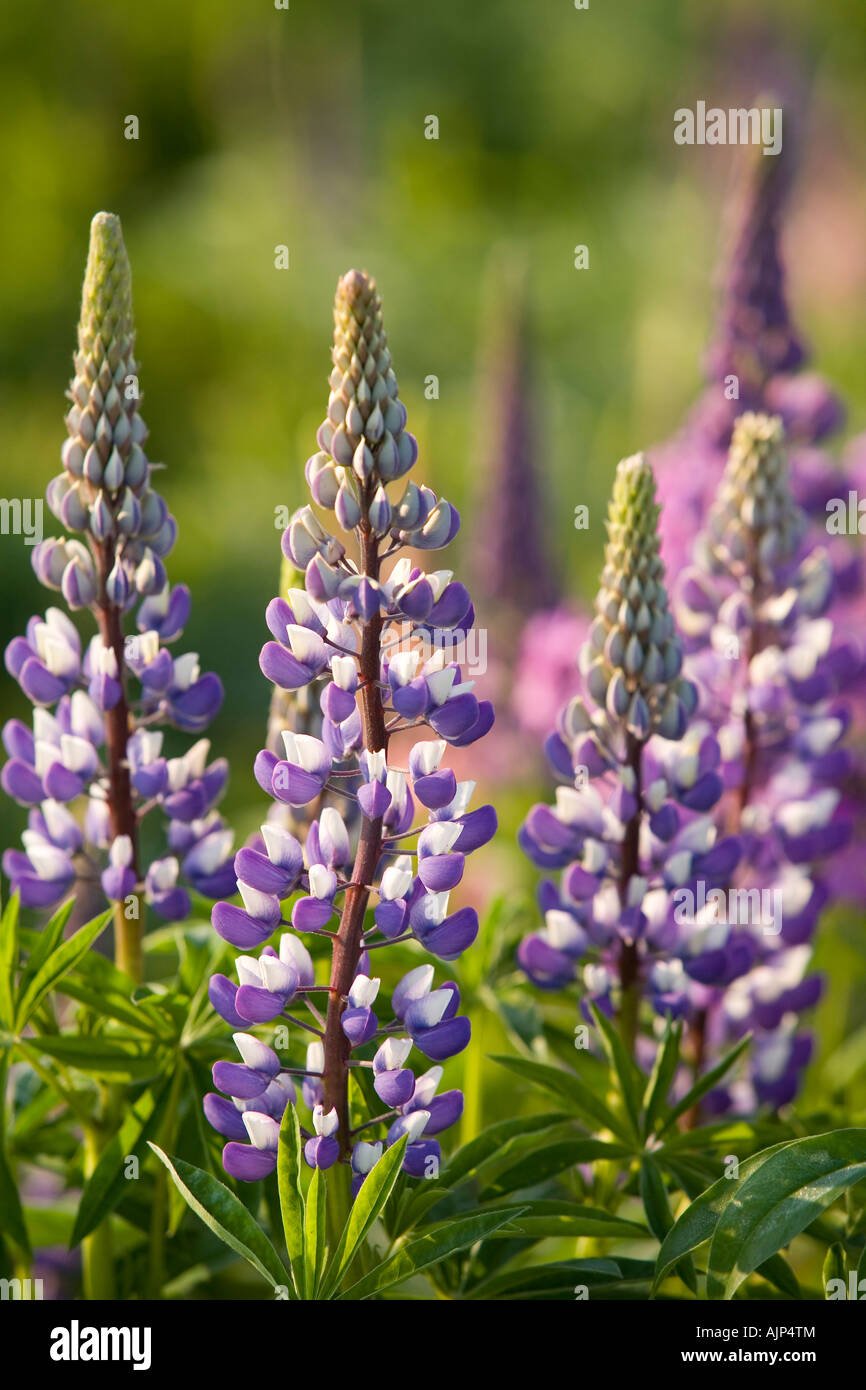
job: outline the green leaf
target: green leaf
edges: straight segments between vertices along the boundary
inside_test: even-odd
[[[582,1137],[551,1144],[524,1157],[513,1166],[505,1170],[481,1195],[481,1201],[486,1201],[526,1188],[533,1187],[580,1163],[590,1163],[598,1160],[630,1157],[630,1150],[621,1146],[607,1143],[603,1141]]]
[[[137,1027],[148,1029],[161,1037],[176,1041],[178,1033],[174,1018],[165,1010],[170,1006],[165,996],[150,991],[138,998],[134,982],[108,959],[97,952],[88,952],[79,961],[71,977],[64,982],[64,992],[71,992],[71,987],[78,987],[124,1005],[138,1016]],[[188,1004],[184,1009],[184,1015],[190,1010]]]
[[[489,1301],[504,1299],[524,1300],[529,1299],[574,1301],[576,1286],[587,1286],[593,1300],[601,1296],[604,1289],[610,1290],[626,1281],[648,1281],[652,1276],[652,1262],[629,1260],[618,1257],[614,1259],[577,1259],[511,1270],[484,1281],[473,1287],[468,1298]]]
[[[847,1129],[794,1141],[768,1158],[739,1186],[734,1197],[721,1214],[710,1247],[707,1280],[707,1297],[730,1299],[747,1276],[800,1233],[846,1190],[866,1176],[866,1129]]]
[[[508,1164],[508,1155],[514,1151],[523,1152],[527,1144],[535,1145],[534,1135],[557,1134],[563,1124],[573,1133],[573,1122],[563,1114],[555,1113],[514,1118],[494,1123],[447,1159],[437,1180],[429,1180],[409,1188],[399,1205],[390,1233],[394,1237],[423,1223],[431,1209],[442,1203],[448,1203],[451,1194],[465,1191],[473,1179],[482,1182]],[[429,1216],[431,1224],[437,1217]]]
[[[801,1291],[795,1274],[786,1261],[781,1255],[774,1255],[758,1267],[756,1272],[771,1283],[789,1299],[798,1301],[801,1297]]]
[[[696,1105],[709,1091],[713,1089],[739,1058],[751,1042],[751,1034],[747,1034],[722,1058],[720,1062],[701,1077],[665,1118],[665,1123],[658,1133],[662,1135],[672,1128],[678,1118]]]
[[[159,1029],[147,1012],[132,1003],[129,996],[124,997],[110,992],[89,988],[70,972],[65,978],[60,989],[65,996],[90,1008],[97,1017],[114,1019],[135,1031],[154,1037],[162,1037],[173,1040],[172,1035],[165,1027]]]
[[[157,1131],[165,1111],[169,1084],[167,1080],[156,1091],[148,1090],[130,1107],[120,1129],[111,1139],[101,1154],[96,1166],[83,1189],[74,1226],[70,1239],[72,1249],[113,1211],[128,1186],[124,1171],[126,1159],[130,1156],[142,1159],[148,1137]]]
[[[650,1233],[644,1226],[600,1209],[565,1200],[542,1200],[533,1201],[526,1209],[526,1214],[514,1220],[521,1233],[533,1239],[582,1237],[610,1239],[648,1239]]]
[[[640,1170],[640,1194],[650,1228],[658,1241],[662,1243],[673,1224],[667,1193],[662,1175],[657,1165],[650,1156],[645,1156],[641,1159]]]
[[[305,1295],[304,1230],[304,1202],[300,1182],[301,1160],[301,1136],[296,1107],[288,1104],[283,1115],[279,1137],[277,1170],[280,1203],[285,1241],[298,1296],[303,1299]]]
[[[665,1239],[657,1257],[655,1284],[656,1289],[670,1270],[681,1258],[712,1238],[720,1217],[740,1185],[773,1154],[785,1148],[790,1141],[785,1141],[753,1156],[739,1165],[739,1178],[720,1178],[696,1198],[677,1220]]]
[[[846,1277],[844,1247],[838,1242],[829,1247],[824,1261],[822,1273],[822,1281],[825,1294],[825,1298],[829,1297],[828,1286],[830,1282],[841,1280],[844,1284]]]
[[[79,1036],[71,1034],[59,1034],[18,1041],[19,1050],[32,1053],[38,1057],[44,1054],[66,1065],[94,1076],[103,1076],[113,1080],[130,1082],[147,1080],[160,1072],[165,1056],[148,1041],[119,1035]]]
[[[326,1181],[322,1170],[316,1168],[306,1195],[304,1237],[305,1265],[307,1298],[315,1299],[324,1263],[326,1244]]]
[[[432,1227],[427,1232],[410,1240],[341,1295],[342,1299],[364,1299],[402,1282],[439,1263],[450,1256],[475,1244],[514,1221],[527,1208],[516,1207],[503,1210],[481,1213]]]
[[[667,1138],[661,1148],[653,1150],[656,1159],[670,1155],[686,1155],[690,1150],[695,1153],[706,1148],[726,1147],[729,1151],[734,1146],[756,1146],[760,1141],[759,1131],[754,1124],[743,1119],[728,1119],[675,1133]],[[771,1130],[764,1128],[764,1139],[777,1136],[780,1127],[774,1126]],[[792,1134],[789,1138],[797,1137]]]
[[[650,1227],[657,1240],[662,1243],[673,1225],[673,1220],[664,1179],[657,1163],[651,1155],[645,1155],[641,1160],[639,1186],[642,1201]],[[691,1257],[687,1255],[677,1264],[677,1272],[687,1286],[693,1293],[697,1294],[697,1279]]]
[[[526,1136],[551,1127],[561,1122],[564,1117],[558,1112],[503,1120],[486,1127],[483,1133],[462,1147],[446,1161],[441,1170],[438,1183],[440,1187],[452,1188],[479,1168],[487,1159],[501,1151],[504,1145],[515,1137]]]
[[[590,1087],[573,1071],[560,1068],[518,1057],[502,1056],[492,1056],[492,1060],[539,1086],[550,1091],[566,1102],[572,1110],[596,1127],[606,1128],[628,1144],[632,1137],[620,1119]]]
[[[32,933],[33,943],[30,949],[26,965],[22,971],[19,983],[19,993],[23,993],[31,981],[57,948],[63,938],[63,933],[76,903],[73,897],[62,905],[40,931]]]
[[[369,1231],[384,1207],[397,1180],[407,1143],[405,1134],[382,1155],[369,1172],[354,1202],[344,1231],[324,1274],[320,1297],[325,1300],[332,1297],[359,1250]]]
[[[19,909],[19,895],[16,891],[8,901],[0,919],[0,1021],[7,1028],[12,1028],[14,1017],[14,982],[19,950],[18,931]]]
[[[43,962],[19,995],[16,1012],[16,1030],[21,1031],[50,990],[56,987],[67,972],[71,970],[104,930],[113,914],[108,910],[77,930],[69,939],[57,946]],[[66,909],[61,909],[58,917]]]
[[[681,1021],[672,1022],[669,1017],[655,1058],[654,1065],[647,1084],[643,1099],[643,1138],[648,1137],[653,1131],[656,1118],[663,1112],[679,1059],[679,1054],[682,1031]]]
[[[297,1298],[293,1283],[278,1254],[257,1223],[236,1196],[225,1186],[209,1174],[177,1158],[171,1158],[151,1141],[149,1146],[167,1169],[175,1185],[189,1206],[219,1239],[249,1262],[266,1281],[277,1289],[288,1288],[290,1300]]]
[[[644,1088],[644,1077],[627,1051],[617,1030],[606,1016],[594,1005],[590,1005],[591,1012],[601,1036],[601,1042],[610,1065],[619,1082],[621,1093],[624,1099],[626,1112],[635,1138],[640,1134],[640,1112],[641,1094]]]
[[[0,1142],[0,1210],[3,1214],[3,1234],[9,1236],[20,1248],[25,1255],[30,1256],[30,1245],[22,1208],[17,1188],[2,1142]]]

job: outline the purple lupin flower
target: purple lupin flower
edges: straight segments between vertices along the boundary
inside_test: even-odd
[[[477,503],[482,520],[472,552],[473,588],[480,611],[506,615],[502,623],[504,639],[514,632],[514,621],[555,605],[561,590],[551,566],[550,547],[545,545],[541,504],[544,494],[538,474],[539,450],[538,424],[533,415],[532,338],[528,312],[525,273],[513,266],[496,266],[495,286],[484,322],[480,419],[484,421],[475,473],[484,486]]]
[[[216,675],[202,674],[194,652],[173,658],[168,646],[179,637],[191,610],[188,589],[169,586],[163,562],[176,540],[176,523],[152,484],[152,470],[143,448],[148,433],[140,415],[129,265],[118,217],[102,212],[93,219],[70,398],[62,472],[47,486],[48,505],[73,538],[49,538],[35,547],[32,558],[37,577],[73,611],[89,609],[99,630],[83,650],[77,628],[59,605],[30,620],[24,636],[13,639],[5,653],[6,666],[34,707],[32,729],[14,718],[4,727],[3,789],[30,811],[23,851],[8,850],[2,865],[25,906],[50,907],[72,888],[78,873],[101,872],[101,888],[115,905],[117,962],[132,978],[141,978],[141,898],[163,917],[183,917],[189,910],[189,897],[177,876],[206,895],[217,896],[233,884],[230,834],[213,808],[226,784],[227,766],[222,759],[208,764],[208,742],[200,739],[181,757],[165,758],[159,724],[195,733],[205,728],[222,703],[222,687]],[[167,857],[144,868],[139,859],[139,824],[156,805],[169,817]]]
[[[260,669],[283,692],[317,689],[321,720],[316,732],[283,727],[280,742],[258,753],[254,776],[277,805],[295,810],[317,805],[303,844],[286,825],[268,817],[260,845],[239,850],[234,865],[243,907],[221,901],[212,912],[216,932],[240,950],[236,984],[220,974],[211,981],[211,1001],[235,1032],[242,1061],[214,1067],[216,1093],[204,1101],[209,1121],[229,1139],[222,1158],[229,1174],[251,1181],[272,1170],[276,1161],[275,1124],[295,1098],[290,1076],[299,1075],[312,1126],[304,1130],[306,1162],[318,1168],[351,1161],[355,1192],[381,1150],[349,1129],[349,1080],[352,1068],[369,1067],[389,1126],[384,1143],[409,1135],[403,1167],[415,1174],[439,1158],[438,1132],[459,1117],[460,1093],[436,1094],[442,1071],[438,1065],[418,1076],[408,1064],[413,1048],[436,1065],[460,1052],[469,1042],[470,1021],[459,1014],[460,992],[450,980],[436,986],[432,964],[417,965],[396,986],[384,1019],[379,978],[371,973],[371,954],[392,942],[414,940],[442,961],[454,960],[479,931],[476,913],[448,905],[469,853],[493,837],[497,821],[492,806],[469,811],[473,783],[459,783],[443,760],[448,747],[465,747],[483,736],[494,722],[492,708],[474,695],[452,653],[475,620],[469,593],[448,571],[423,571],[405,550],[434,550],[449,544],[460,522],[452,505],[407,478],[418,453],[398,395],[375,282],[352,270],[338,284],[328,412],[305,472],[315,504],[334,513],[345,542],[327,531],[309,505],[297,512],[282,538],[283,553],[305,578],[269,604],[266,617],[273,638],[261,650]],[[315,1034],[300,1065],[285,1068],[275,1052],[246,1030],[272,1021],[293,1023]],[[333,942],[329,983],[316,986],[313,962],[301,938],[324,934]],[[322,800],[351,798],[352,818]],[[328,999],[324,1017],[314,1005],[317,991]],[[390,754],[395,739],[403,749],[400,766]]]
[[[660,1014],[681,1014],[688,1000],[689,970],[720,974],[726,967],[697,936],[680,930],[674,915],[673,891],[703,878],[720,879],[740,855],[737,840],[717,836],[708,814],[722,795],[718,744],[709,736],[689,762],[672,762],[667,748],[683,741],[698,700],[694,685],[681,674],[682,648],[669,606],[658,540],[654,481],[651,466],[641,454],[619,463],[607,520],[608,539],[594,619],[579,659],[589,703],[576,696],[566,704],[545,750],[560,783],[554,804],[533,806],[520,832],[520,845],[539,867],[560,872],[559,882],[545,880],[538,893],[545,926],[522,941],[517,958],[529,978],[542,989],[559,990],[579,977],[582,999],[619,1015],[623,1037],[631,1050],[637,1042],[642,1001],[647,999]]]
[[[271,696],[267,729],[266,750],[280,758],[284,752],[284,734],[291,733],[321,738],[324,718],[321,697],[330,677],[329,669],[305,686],[288,690],[274,684]],[[335,806],[348,827],[358,818],[357,798],[343,794],[357,789],[352,786],[350,764],[339,764],[334,773],[346,782],[340,793],[326,788],[308,804],[301,806],[290,805],[283,800],[274,801],[268,812],[268,822],[286,828],[303,843],[311,823],[326,806]],[[298,570],[287,556],[282,555],[280,571],[280,592],[285,593],[303,583],[303,572]],[[250,841],[250,846],[262,852],[266,848],[258,833]]]
[[[831,863],[851,839],[851,807],[843,791],[852,771],[852,756],[845,745],[851,717],[845,694],[860,674],[856,654],[836,633],[830,616],[834,575],[826,553],[810,547],[807,518],[792,497],[781,419],[749,412],[737,421],[724,477],[691,566],[680,575],[673,608],[690,649],[688,668],[702,692],[702,708],[723,750],[719,769],[727,791],[719,813],[744,847],[733,887],[762,896],[763,920],[748,923],[751,963],[727,992],[710,989],[698,1004],[694,1025],[700,1041],[722,1042],[751,1028],[757,1035],[750,1082],[710,1098],[716,1109],[788,1103],[811,1052],[811,1038],[797,1030],[797,1014],[817,1001],[822,982],[807,973],[811,937],[831,894]]]
[[[834,619],[853,641],[862,630],[862,560],[845,537],[826,537],[826,509],[829,498],[847,496],[848,486],[856,486],[856,470],[840,471],[821,445],[843,423],[843,404],[821,376],[808,370],[808,349],[790,315],[780,243],[784,215],[793,174],[794,144],[789,139],[777,158],[765,159],[750,148],[743,151],[742,176],[733,220],[734,232],[723,272],[717,326],[705,358],[706,386],[682,427],[670,440],[648,451],[656,474],[661,511],[659,524],[662,552],[669,574],[690,563],[694,538],[703,526],[724,469],[735,420],[748,409],[780,414],[790,441],[791,488],[828,549],[836,577]],[[545,692],[566,690],[572,674],[559,655],[546,656],[547,636],[586,617],[577,606],[572,613],[533,616],[525,627],[515,677],[517,716],[528,732],[534,733],[547,703]],[[848,872],[853,895],[862,893],[862,876]],[[866,805],[862,772],[859,793]]]
[[[802,371],[808,358],[806,345],[790,317],[780,245],[782,220],[792,178],[792,148],[789,142],[777,159],[766,160],[746,150],[733,240],[723,280],[717,327],[705,360],[707,386],[680,432],[669,443],[652,450],[663,510],[660,526],[663,553],[671,572],[689,561],[695,533],[701,529],[720,480],[736,419],[748,410],[780,414],[793,449],[790,462],[793,493],[802,506],[824,521],[824,502],[839,486],[839,471],[817,445],[841,424],[844,413],[840,400],[819,375]]]

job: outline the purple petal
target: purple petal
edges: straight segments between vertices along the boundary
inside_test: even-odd
[[[267,1177],[275,1170],[277,1163],[277,1155],[274,1151],[258,1149],[250,1144],[230,1142],[224,1146],[222,1157],[223,1167],[229,1175],[241,1181],[248,1182],[258,1181]]]
[[[216,1131],[229,1139],[242,1142],[249,1138],[242,1119],[242,1115],[231,1101],[212,1092],[206,1094],[203,1100],[203,1111],[208,1121]]]
[[[242,950],[248,950],[264,943],[273,932],[273,926],[265,925],[255,920],[240,908],[224,902],[217,902],[212,909],[212,924],[219,935],[232,945]]]

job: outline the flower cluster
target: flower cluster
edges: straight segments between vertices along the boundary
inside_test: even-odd
[[[805,370],[809,354],[788,310],[780,245],[781,226],[792,173],[789,148],[776,161],[753,157],[748,161],[736,233],[724,280],[718,327],[706,359],[707,385],[683,427],[670,442],[652,451],[663,506],[661,528],[663,554],[671,573],[691,563],[695,535],[703,528],[723,475],[737,417],[752,411],[780,417],[787,438],[789,487],[807,522],[806,543],[824,552],[833,572],[832,619],[837,640],[844,639],[857,670],[848,684],[858,734],[864,728],[863,697],[866,686],[866,651],[862,639],[866,587],[861,549],[845,534],[833,534],[828,522],[828,504],[858,489],[864,474],[857,448],[850,450],[842,469],[826,450],[826,440],[843,422],[844,412],[838,397],[818,374]],[[833,895],[859,901],[866,885],[862,858],[854,847],[836,859]],[[861,827],[866,817],[866,777],[861,757],[846,775],[844,788]]]
[[[42,584],[60,592],[68,610],[91,610],[99,629],[85,647],[76,626],[61,607],[51,607],[6,648],[6,666],[34,707],[32,729],[17,719],[6,724],[2,737],[9,758],[1,774],[5,792],[30,810],[23,851],[8,851],[3,867],[26,906],[45,907],[59,901],[78,877],[101,875],[102,890],[115,903],[142,892],[157,914],[172,919],[189,912],[189,895],[178,883],[180,872],[199,891],[216,897],[231,885],[231,837],[214,809],[228,777],[225,761],[208,762],[208,741],[200,740],[179,757],[165,757],[160,724],[198,734],[220,708],[223,688],[215,674],[201,674],[196,653],[173,657],[169,647],[180,635],[190,613],[190,595],[184,586],[169,587],[163,561],[175,542],[176,524],[152,483],[153,468],[143,451],[147,432],[140,413],[129,266],[118,217],[101,212],[93,219],[67,425],[69,436],[62,452],[63,470],[47,487],[50,510],[76,538],[48,538],[34,548],[33,566]],[[168,818],[168,855],[143,872],[137,858],[139,819],[159,804]],[[70,809],[84,796],[88,799],[83,819]],[[134,632],[125,631],[124,618],[134,611]],[[128,692],[130,680],[139,688],[135,699]]]
[[[791,485],[796,499],[824,530],[826,501],[845,481],[819,445],[842,424],[844,412],[839,399],[819,374],[804,371],[808,354],[802,337],[789,316],[780,246],[781,224],[791,180],[791,153],[787,149],[777,160],[764,160],[748,151],[734,241],[725,273],[717,327],[705,360],[707,385],[682,429],[669,443],[652,451],[663,509],[660,527],[664,556],[671,571],[689,561],[695,533],[701,529],[722,476],[735,422],[745,412],[779,414],[791,445]],[[834,562],[846,570],[852,562],[851,548],[844,543],[835,549]]]
[[[493,725],[492,707],[474,695],[449,650],[475,620],[469,593],[448,571],[425,572],[401,549],[438,549],[452,540],[460,522],[453,506],[407,477],[418,452],[398,395],[375,282],[353,270],[338,284],[328,412],[305,472],[315,504],[334,515],[346,542],[328,532],[310,505],[296,513],[282,538],[283,553],[305,579],[269,604],[266,616],[272,639],[261,650],[260,669],[280,692],[317,689],[321,719],[301,733],[286,707],[281,749],[264,748],[255,759],[255,777],[279,809],[320,808],[307,827],[303,845],[278,813],[268,818],[257,841],[238,851],[233,864],[243,906],[219,902],[212,913],[215,930],[244,954],[237,962],[238,984],[218,975],[211,985],[211,1002],[226,1021],[239,1030],[283,1018],[315,1034],[302,1067],[284,1067],[273,1049],[242,1031],[235,1035],[244,1063],[217,1063],[213,1082],[229,1101],[214,1095],[204,1103],[210,1121],[228,1138],[224,1166],[237,1177],[251,1180],[274,1167],[278,1118],[295,1097],[289,1077],[303,1075],[302,1097],[312,1112],[312,1130],[305,1128],[307,1161],[316,1167],[351,1161],[356,1188],[376,1159],[376,1143],[356,1139],[349,1126],[349,1076],[353,1068],[368,1068],[390,1123],[384,1143],[409,1134],[404,1168],[415,1174],[439,1151],[434,1136],[461,1113],[460,1092],[436,1096],[441,1067],[417,1076],[407,1064],[413,1045],[437,1064],[461,1051],[469,1041],[469,1021],[458,1014],[459,992],[451,981],[435,987],[431,964],[411,969],[392,994],[390,1021],[381,1024],[374,1010],[381,981],[369,974],[370,953],[393,942],[415,941],[440,960],[454,960],[475,938],[479,925],[473,908],[449,909],[450,893],[461,881],[466,855],[490,840],[497,826],[492,806],[468,810],[474,784],[460,782],[443,761],[447,747],[467,747]],[[318,986],[302,936],[326,936],[333,946],[330,980]],[[315,1006],[317,992],[328,1000],[325,1017]],[[403,749],[401,766],[391,756],[394,743]],[[340,801],[352,803],[352,816],[341,815]],[[302,1022],[291,1010],[300,1005],[309,1013]],[[266,943],[282,927],[278,948]],[[283,902],[294,897],[287,920]]]
[[[753,962],[731,991],[700,999],[701,1030],[717,1043],[752,1028],[758,1036],[750,1094],[744,1086],[736,1096],[717,1095],[716,1105],[765,1101],[778,1105],[792,1099],[812,1046],[808,1035],[797,1032],[796,1014],[819,997],[820,979],[804,975],[810,955],[807,945],[830,895],[827,862],[847,845],[851,835],[852,805],[843,792],[854,762],[845,742],[851,715],[844,697],[859,674],[859,653],[837,635],[829,614],[833,596],[833,572],[825,552],[809,546],[807,518],[792,499],[781,419],[750,413],[737,420],[723,480],[690,566],[680,577],[674,600],[675,615],[690,648],[689,669],[702,691],[702,707],[719,741],[727,823],[739,834],[743,850],[739,884],[766,894],[775,905],[772,923],[751,934]]]
[[[647,996],[660,1014],[683,1010],[690,979],[727,969],[700,928],[677,923],[673,891],[726,882],[741,853],[737,840],[718,833],[710,814],[723,793],[718,743],[710,736],[690,743],[687,732],[698,701],[694,685],[681,674],[683,652],[668,601],[658,543],[654,477],[644,456],[634,456],[618,466],[608,518],[608,539],[594,619],[579,658],[590,706],[579,696],[568,701],[546,746],[549,761],[561,782],[554,805],[534,805],[520,832],[521,845],[537,866],[562,871],[559,883],[544,881],[539,896],[545,926],[522,941],[517,957],[531,981],[545,989],[558,989],[580,976],[583,993],[609,1012],[618,1008],[630,1043],[636,1038],[640,999]]]
[[[564,781],[554,807],[534,806],[520,834],[524,849],[540,867],[563,870],[560,885],[546,881],[539,892],[546,925],[521,943],[518,960],[536,985],[557,990],[581,975],[582,993],[610,1012],[617,1006],[632,1037],[639,999],[648,999],[657,1014],[685,1018],[693,1065],[700,1072],[726,1044],[751,1030],[756,1035],[748,1076],[710,1094],[706,1105],[717,1112],[790,1102],[811,1052],[811,1038],[799,1028],[798,1014],[818,1000],[822,982],[807,973],[812,933],[830,895],[826,864],[851,838],[851,807],[841,793],[853,761],[843,742],[851,720],[843,696],[859,674],[858,657],[827,617],[833,595],[833,570],[825,554],[809,545],[807,520],[791,495],[780,419],[749,413],[737,422],[725,474],[690,567],[679,574],[670,609],[661,584],[650,469],[632,459],[620,465],[609,522],[610,538],[596,613],[580,662],[594,711],[576,696],[565,706],[547,746],[548,759]],[[653,709],[643,685],[652,677],[676,678],[682,664],[690,679],[677,688],[677,715],[648,721],[640,697]],[[654,694],[656,711],[667,709],[672,695],[663,687]]]

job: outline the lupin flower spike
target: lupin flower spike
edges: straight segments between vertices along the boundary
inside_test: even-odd
[[[610,732],[623,731],[640,743],[656,732],[671,740],[681,736],[693,705],[693,690],[681,677],[682,651],[669,609],[657,531],[659,509],[655,501],[655,483],[651,467],[643,455],[635,455],[618,465],[607,521],[608,539],[599,592],[595,604],[596,616],[579,660],[589,694],[607,712]]]
[[[851,712],[842,697],[860,673],[856,651],[836,635],[828,614],[833,596],[833,575],[826,555],[808,544],[806,518],[792,498],[781,420],[749,412],[736,422],[725,473],[704,533],[695,546],[695,565],[682,573],[675,597],[675,613],[690,647],[689,667],[703,692],[702,707],[717,734],[722,751],[720,769],[728,794],[719,810],[744,847],[739,885],[773,896],[773,930],[755,929],[735,981],[727,992],[712,989],[697,1001],[697,1034],[718,1046],[752,1028],[756,1035],[750,1084],[708,1098],[715,1110],[766,1103],[778,1106],[792,1100],[811,1052],[811,1037],[796,1031],[796,1014],[818,999],[821,979],[807,975],[810,939],[832,890],[826,861],[843,850],[851,835],[850,808],[844,791],[852,772],[852,756],[844,745]]]
[[[534,417],[530,329],[525,271],[498,258],[492,267],[485,315],[480,418],[483,422],[477,474],[480,481],[478,537],[472,549],[473,588],[482,611],[503,615],[500,647],[514,637],[516,617],[553,607],[559,596],[559,585],[551,566],[550,549],[544,544],[543,481],[538,475],[540,442],[538,424]]]
[[[563,782],[553,806],[535,805],[520,832],[521,846],[540,868],[563,870],[560,884],[543,882],[539,896],[545,927],[522,941],[517,958],[531,980],[543,989],[559,989],[571,982],[581,967],[582,999],[619,1015],[624,1041],[633,1049],[638,1035],[641,999],[647,998],[659,1013],[675,1010],[687,986],[686,946],[673,921],[672,889],[725,872],[738,855],[736,843],[717,840],[706,813],[720,798],[723,786],[715,770],[719,750],[710,738],[688,764],[669,765],[665,748],[682,739],[698,702],[694,685],[681,674],[682,648],[670,610],[659,551],[654,479],[647,460],[641,454],[619,463],[608,518],[608,540],[594,620],[579,660],[593,711],[577,696],[565,706],[546,748],[553,769]]]
[[[824,501],[842,486],[835,463],[815,446],[839,426],[845,413],[838,397],[817,373],[802,370],[809,360],[803,337],[790,316],[781,248],[782,220],[792,179],[793,144],[787,140],[778,159],[766,160],[749,148],[743,151],[742,183],[731,250],[725,265],[716,329],[705,359],[707,385],[683,428],[670,442],[652,451],[663,508],[660,529],[664,556],[671,572],[689,562],[695,533],[702,528],[721,478],[736,419],[748,411],[780,415],[794,451],[790,461],[793,490],[800,504],[824,524]]]
[[[215,1094],[204,1101],[209,1120],[226,1137],[223,1164],[232,1176],[254,1181],[277,1163],[273,1125],[295,1099],[289,1074],[299,1069],[313,1128],[304,1130],[307,1163],[320,1167],[350,1161],[356,1192],[381,1149],[350,1131],[348,1086],[351,1067],[372,1067],[374,1089],[387,1110],[389,1145],[408,1134],[405,1171],[420,1176],[439,1155],[436,1134],[456,1120],[463,1106],[460,1091],[436,1095],[443,1070],[437,1065],[418,1078],[407,1064],[413,1047],[438,1064],[465,1048],[471,1031],[453,981],[435,986],[432,964],[412,968],[392,993],[390,1022],[381,1022],[380,980],[369,973],[372,953],[391,942],[414,939],[440,960],[453,960],[474,940],[479,926],[474,909],[449,910],[449,894],[461,879],[466,855],[491,839],[497,824],[492,806],[468,811],[473,783],[460,783],[442,761],[448,745],[463,747],[482,737],[494,721],[491,706],[475,697],[450,649],[475,620],[469,594],[447,571],[423,572],[403,550],[441,549],[457,533],[458,513],[429,489],[406,479],[417,454],[391,365],[378,290],[368,275],[352,270],[338,282],[328,412],[305,472],[315,504],[334,513],[345,542],[327,531],[310,505],[299,510],[282,537],[283,554],[305,579],[269,604],[266,617],[273,638],[261,651],[260,668],[279,690],[292,693],[318,684],[321,721],[317,733],[284,729],[281,750],[264,749],[255,760],[255,778],[280,807],[317,808],[302,845],[286,826],[270,819],[262,828],[261,849],[246,846],[234,859],[243,908],[219,902],[212,913],[215,930],[238,949],[263,951],[237,959],[238,985],[221,975],[211,981],[211,1002],[226,1021],[241,1030],[279,1018],[299,1023],[291,1008],[305,1005],[313,1021],[300,1024],[315,1035],[299,1068],[284,1067],[274,1051],[244,1031],[234,1034],[244,1063],[217,1063],[214,1083],[235,1105]],[[300,937],[327,932],[333,945],[329,983],[316,987],[313,962]],[[322,799],[354,797],[358,829]],[[390,759],[391,740],[400,737],[407,769]],[[315,1008],[315,989],[328,993],[325,1018]],[[286,921],[282,902],[301,889]],[[426,813],[426,823],[414,827],[417,803]],[[278,948],[265,943],[282,927]]]
[[[198,741],[182,758],[164,759],[159,723],[199,733],[222,704],[222,687],[216,675],[201,675],[195,653],[172,659],[167,645],[179,636],[191,610],[186,587],[169,588],[163,561],[175,542],[176,523],[152,485],[152,470],[143,448],[148,433],[140,415],[129,264],[118,217],[101,212],[93,219],[70,397],[62,472],[47,486],[48,505],[67,530],[82,539],[50,538],[33,548],[33,566],[42,585],[60,592],[67,608],[92,612],[99,630],[83,653],[77,629],[59,606],[29,621],[26,636],[13,639],[6,651],[6,666],[35,707],[32,731],[16,719],[6,724],[2,738],[9,756],[1,780],[7,793],[30,811],[24,851],[8,851],[3,866],[26,906],[49,907],[70,890],[81,867],[90,872],[107,850],[108,866],[101,875],[102,889],[115,904],[117,961],[135,979],[141,972],[141,897],[161,916],[175,919],[189,912],[189,895],[178,884],[180,854],[187,882],[211,897],[227,890],[231,838],[213,809],[228,776],[224,760],[207,765],[208,741]],[[140,861],[138,829],[141,817],[159,803],[169,818],[169,856],[146,867]],[[88,803],[83,825],[68,807],[85,796]],[[127,631],[124,619],[137,605],[134,634]],[[140,683],[140,695],[133,699],[128,688],[130,676]]]

